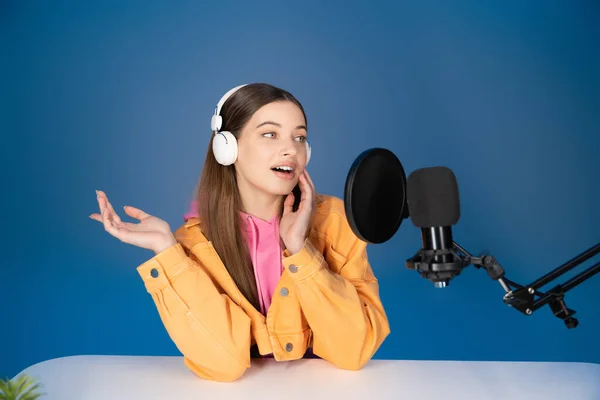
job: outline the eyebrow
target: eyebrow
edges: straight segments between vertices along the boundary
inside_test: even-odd
[[[261,126],[268,125],[266,124],[274,125],[281,128],[281,124],[271,121],[266,121],[261,123],[256,127],[257,129],[260,128]],[[307,130],[306,126],[304,125],[299,125],[294,129],[302,129]]]

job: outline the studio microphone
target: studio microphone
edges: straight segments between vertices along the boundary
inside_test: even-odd
[[[469,265],[485,270],[491,279],[498,282],[504,290],[503,302],[527,316],[547,304],[554,315],[564,321],[568,329],[578,326],[578,320],[574,317],[575,311],[568,307],[564,299],[566,293],[596,274],[600,273],[600,261],[564,282],[542,292],[540,288],[600,253],[600,242],[532,282],[523,285],[506,278],[504,269],[493,255],[474,256],[453,240],[452,227],[460,218],[459,192],[456,177],[450,169],[438,166],[414,170],[406,180],[404,169],[398,158],[390,150],[382,148],[372,148],[361,153],[352,164],[346,179],[344,194],[345,213],[351,228],[360,239],[372,244],[384,243],[393,237],[404,219],[410,218],[414,226],[421,229],[422,248],[412,257],[406,260],[406,268],[415,270],[438,287],[445,287]]]
[[[407,183],[408,213],[413,224],[421,230],[422,249],[417,252],[415,256],[406,261],[407,268],[417,271],[425,278],[433,282],[435,287],[441,288],[446,287],[451,279],[460,274],[464,267],[466,267],[464,259],[458,255],[454,248],[452,232],[452,225],[456,225],[460,217],[460,207],[458,185],[455,175],[449,168],[440,166],[417,169],[409,175]]]

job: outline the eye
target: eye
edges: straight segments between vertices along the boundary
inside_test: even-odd
[[[268,137],[274,137],[275,133],[273,132],[268,132],[266,133],[265,133],[261,136]],[[271,136],[266,136],[268,135],[273,135]]]
[[[302,142],[306,141],[306,137],[304,136],[299,136],[295,139],[299,139],[300,142]]]

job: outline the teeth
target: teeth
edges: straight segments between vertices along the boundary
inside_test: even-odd
[[[276,167],[276,169],[279,169],[287,171],[291,171],[292,169],[291,167],[287,166],[278,166],[280,167]]]

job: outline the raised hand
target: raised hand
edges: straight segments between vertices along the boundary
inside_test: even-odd
[[[294,194],[290,193],[286,198],[284,203],[283,214],[280,223],[280,235],[290,253],[294,254],[301,250],[303,246],[309,230],[315,206],[315,190],[314,185],[307,171],[305,169],[299,178],[299,186],[301,190],[301,198],[299,206],[296,212],[292,210],[294,202]]]
[[[123,222],[115,211],[104,192],[100,191],[96,191],[100,214],[95,213],[88,216],[92,219],[102,223],[106,231],[110,234],[123,242],[139,247],[151,250],[157,254],[177,243],[175,238],[168,223],[137,208],[129,206],[123,207],[126,214],[140,221],[139,223],[135,223]]]

